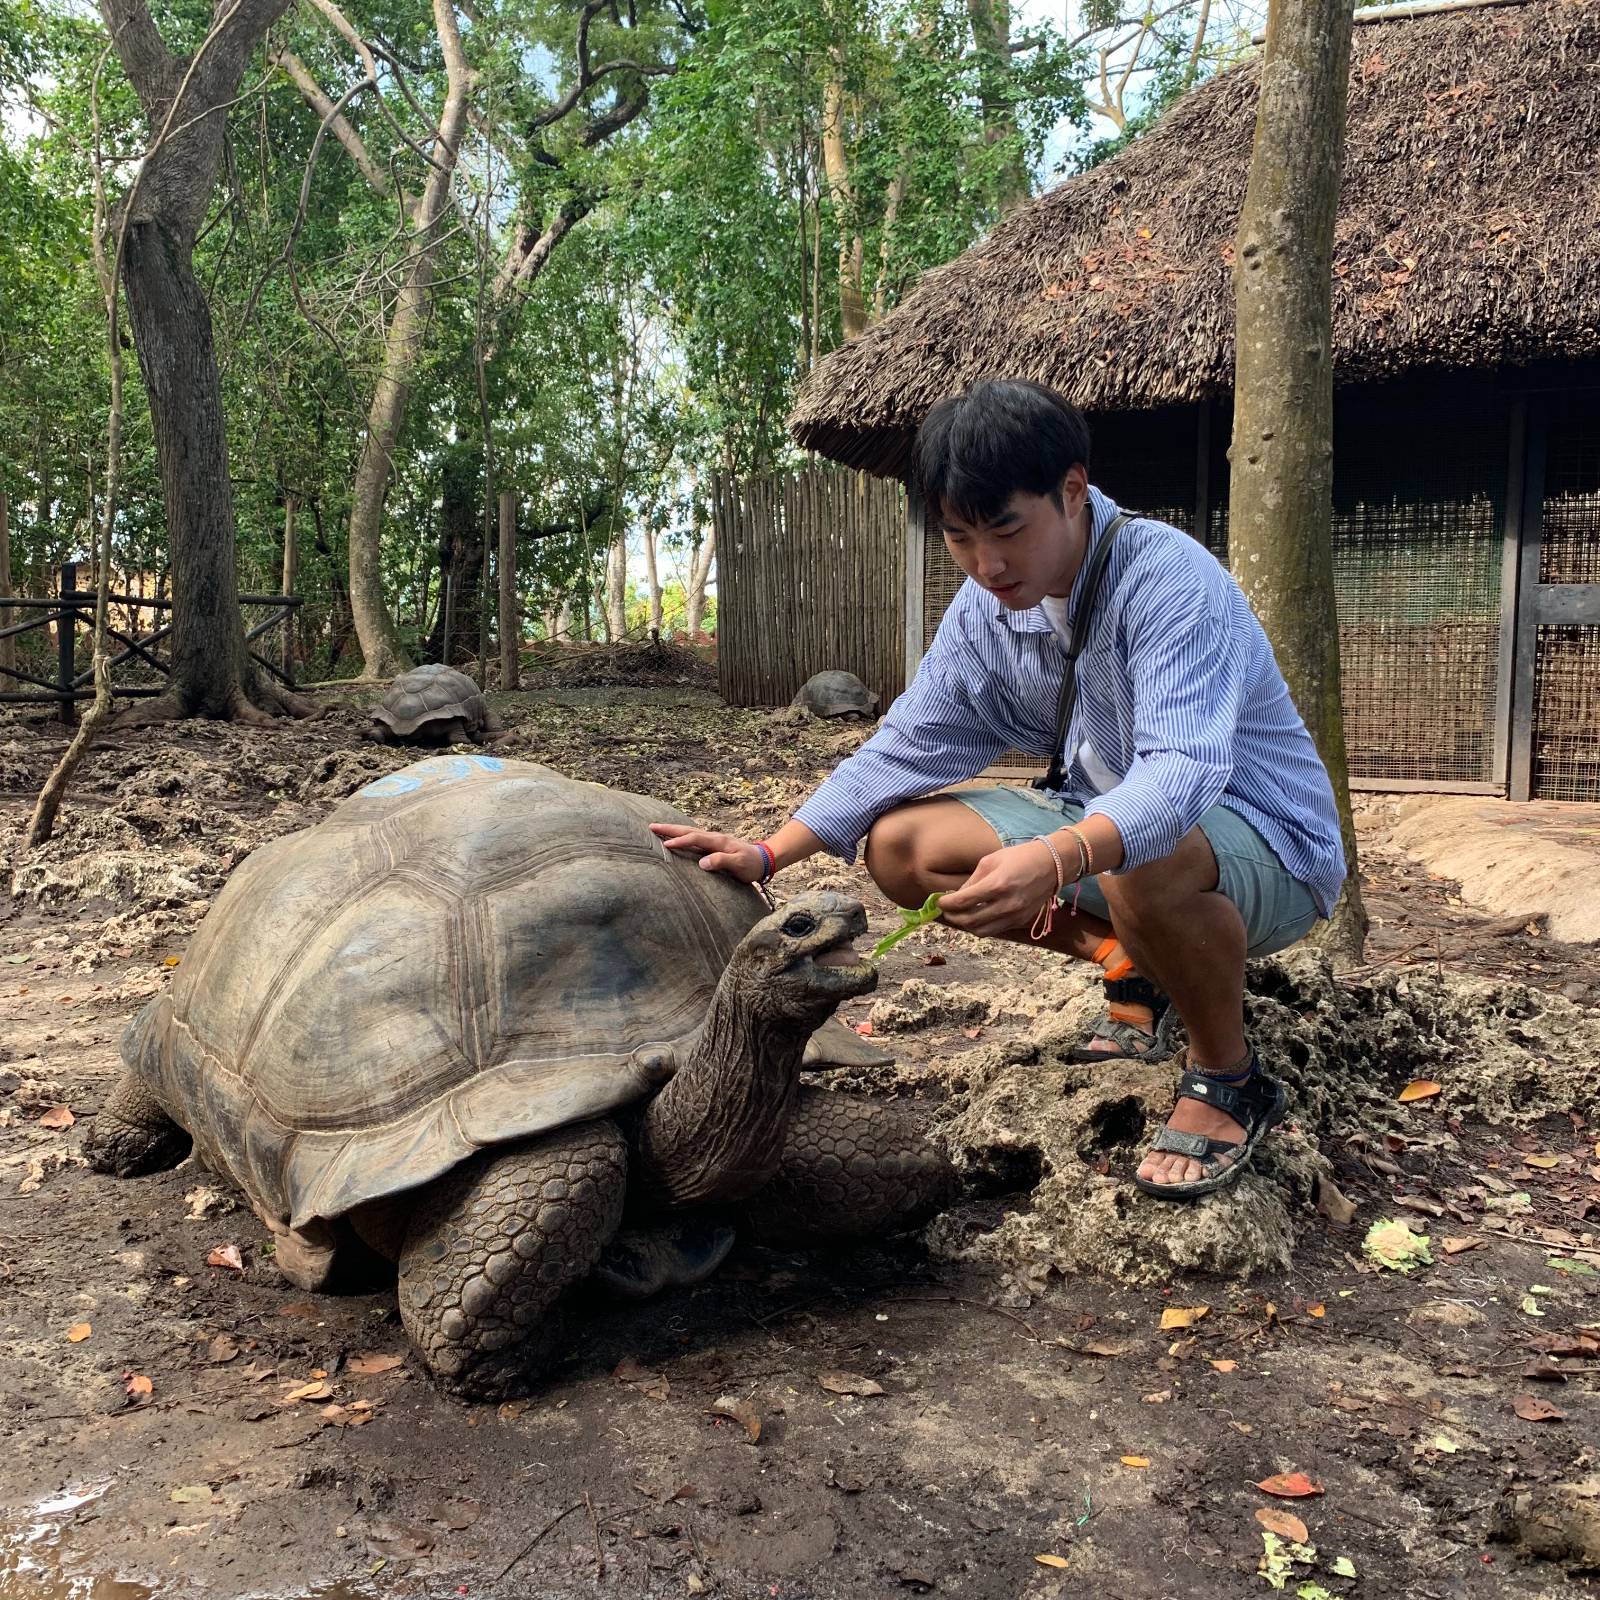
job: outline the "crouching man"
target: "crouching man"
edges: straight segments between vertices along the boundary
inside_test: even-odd
[[[940,891],[943,921],[973,935],[1036,943],[1102,967],[1107,1006],[1075,1059],[1160,1056],[1175,1013],[1189,1036],[1176,1106],[1135,1173],[1140,1189],[1166,1199],[1190,1200],[1234,1181],[1284,1109],[1283,1089],[1262,1067],[1243,1032],[1244,962],[1295,943],[1334,908],[1345,868],[1332,786],[1257,621],[1233,578],[1199,543],[1166,524],[1124,513],[1088,482],[1089,434],[1082,415],[1051,390],[1025,381],[991,381],[933,408],[917,437],[913,467],[924,504],[966,579],[910,685],[863,748],[843,762],[770,839],[757,841],[671,824],[652,825],[668,848],[699,856],[700,866],[756,883],[824,848],[850,861],[864,836],[869,875],[902,907]],[[1051,759],[1045,788],[977,787],[939,793],[980,773],[1008,747]]]

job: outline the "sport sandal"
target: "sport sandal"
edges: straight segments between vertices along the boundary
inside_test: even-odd
[[[1104,982],[1108,1009],[1098,1017],[1086,1041],[1067,1052],[1067,1061],[1087,1064],[1121,1058],[1157,1063],[1175,1054],[1181,1025],[1167,995],[1149,980],[1137,974]],[[1113,1048],[1094,1048],[1097,1041],[1108,1041]]]
[[[1283,1085],[1262,1071],[1256,1053],[1252,1049],[1248,1074],[1241,1081],[1231,1082],[1190,1070],[1182,1071],[1176,1100],[1192,1099],[1214,1107],[1236,1120],[1246,1131],[1242,1139],[1224,1140],[1162,1127],[1147,1152],[1185,1156],[1201,1165],[1205,1175],[1189,1182],[1161,1183],[1134,1175],[1137,1188],[1153,1196],[1172,1201],[1194,1200],[1235,1183],[1249,1164],[1263,1136],[1284,1117],[1288,1101]]]

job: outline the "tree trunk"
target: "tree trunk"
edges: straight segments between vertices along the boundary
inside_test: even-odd
[[[1000,170],[998,199],[1002,210],[1008,210],[1029,197],[1031,185],[1023,155],[1015,112],[1008,92],[1012,75],[1010,40],[1010,7],[1006,0],[966,0],[975,51],[979,61],[979,77],[985,144],[991,147],[1007,141],[1012,146]]]
[[[656,534],[654,528],[647,525],[643,530],[643,535],[648,591],[648,625],[653,635],[658,638],[663,625],[662,593],[659,575]]]
[[[357,634],[369,676],[390,677],[410,665],[382,591],[381,545],[383,503],[415,373],[423,350],[436,257],[466,119],[473,75],[467,67],[451,0],[434,0],[435,25],[447,68],[448,88],[431,149],[431,164],[423,193],[412,210],[407,246],[412,264],[385,335],[382,361],[354,486],[350,527],[350,597]]]
[[[292,0],[216,0],[213,24],[201,48],[182,61],[168,50],[144,0],[99,0],[108,33],[143,109],[150,148],[123,203],[121,272],[161,473],[173,581],[170,691],[122,715],[125,723],[201,714],[264,723],[264,706],[278,713],[311,714],[315,708],[258,674],[248,656],[238,598],[234,512],[220,388],[208,305],[191,266],[195,238],[221,165],[226,117],[252,53]]]
[[[1343,151],[1352,27],[1353,0],[1271,0],[1249,177],[1236,243],[1236,363],[1229,520],[1229,562],[1274,647],[1281,668],[1335,786],[1349,872],[1344,894],[1324,939],[1338,961],[1358,962],[1366,930],[1349,797],[1331,544],[1332,431],[1331,278],[1333,235]]]
[[[442,476],[439,550],[441,605],[426,649],[430,659],[452,665],[466,664],[470,654],[470,631],[466,622],[476,616],[482,555],[482,520],[479,506],[476,462],[463,450],[447,455]]]
[[[291,493],[285,497],[282,576],[282,595],[293,596],[297,575],[297,560],[296,527],[297,497]],[[282,626],[282,667],[285,677],[293,679],[296,612],[290,608],[285,614]]]
[[[686,596],[686,632],[692,637],[701,634],[706,602],[706,588],[713,564],[715,549],[715,529],[707,529],[701,544],[695,549]]]
[[[131,723],[169,715],[263,720],[252,702],[284,709],[301,709],[258,674],[249,659],[238,598],[234,512],[220,387],[207,302],[192,269],[190,250],[157,219],[136,219],[128,226],[122,273],[131,328],[148,396],[152,430],[160,467],[171,562],[173,600],[169,694],[123,717]]]
[[[865,248],[854,213],[853,197],[845,139],[845,102],[844,63],[836,48],[830,52],[828,75],[824,84],[822,139],[824,165],[839,231],[838,287],[842,338],[847,341],[863,331],[867,322],[862,282]]]
[[[626,530],[625,524],[616,534],[607,551],[604,620],[609,642],[619,642],[627,632],[626,604],[627,571]]]
[[[12,595],[12,577],[9,520],[9,499],[5,489],[0,486],[0,595]],[[14,670],[16,666],[16,641],[14,637],[0,638],[0,669]],[[10,606],[0,606],[0,629],[9,626],[14,618]]]
[[[504,691],[520,688],[520,659],[521,625],[517,599],[516,566],[516,501],[512,490],[501,490],[499,497],[499,609],[498,624],[500,655],[500,688]]]

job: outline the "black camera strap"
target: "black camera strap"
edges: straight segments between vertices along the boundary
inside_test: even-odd
[[[1088,559],[1088,566],[1083,576],[1083,594],[1066,659],[1057,708],[1054,745],[1049,771],[1032,781],[1032,786],[1041,790],[1060,791],[1065,778],[1064,749],[1076,701],[1076,662],[1089,636],[1099,590],[1116,535],[1131,518],[1122,512],[1110,522]]]

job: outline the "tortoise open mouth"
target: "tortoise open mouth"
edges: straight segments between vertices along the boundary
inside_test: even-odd
[[[851,995],[867,992],[876,987],[878,976],[876,967],[869,961],[862,959],[854,949],[855,934],[846,934],[824,947],[809,953],[802,962],[810,968],[812,981],[820,988],[843,995]]]

